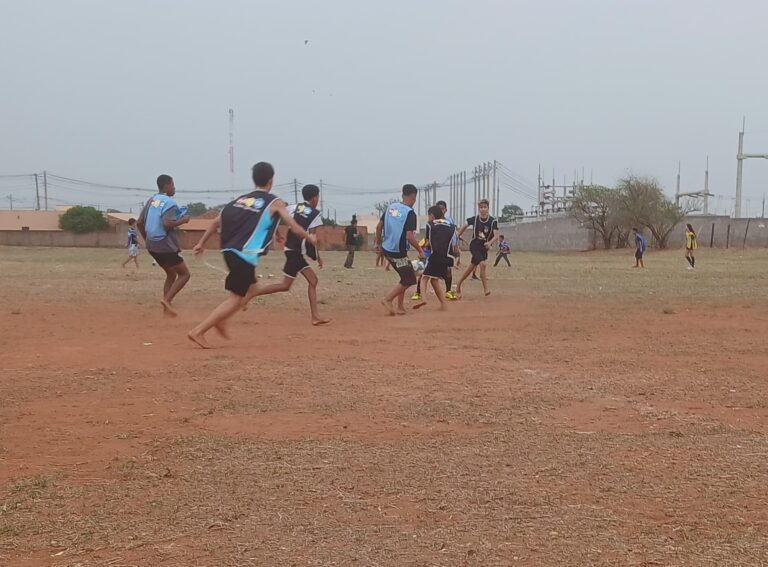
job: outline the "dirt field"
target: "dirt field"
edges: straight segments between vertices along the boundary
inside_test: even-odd
[[[360,254],[355,271],[342,270],[342,254],[327,254],[320,290],[321,307],[334,321],[324,329],[310,326],[303,280],[287,295],[264,298],[232,323],[232,340],[211,352],[193,348],[184,334],[224,296],[220,272],[192,262],[192,281],[178,298],[179,319],[163,319],[157,300],[163,277],[143,253],[141,273],[120,269],[121,253],[114,250],[0,249],[0,566],[250,566],[675,565],[698,566],[768,565],[768,251],[699,251],[699,271],[688,272],[680,251],[649,254],[645,271],[630,270],[631,253],[517,254],[511,268],[490,269],[493,295],[483,299],[478,282],[467,282],[464,299],[442,314],[431,307],[404,317],[383,317],[375,302],[394,281],[393,273],[373,269],[373,255]],[[282,256],[271,254],[260,271],[279,275]],[[223,265],[215,252],[207,261]]]

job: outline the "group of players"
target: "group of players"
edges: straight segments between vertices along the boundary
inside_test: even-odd
[[[195,255],[200,258],[211,236],[220,230],[221,248],[228,271],[224,286],[229,296],[188,333],[188,338],[201,348],[211,348],[205,336],[212,329],[228,339],[226,323],[237,311],[245,310],[252,299],[258,296],[287,291],[300,273],[308,281],[308,295],[313,325],[324,325],[330,321],[318,313],[316,290],[319,280],[306,258],[323,265],[317,246],[315,229],[323,223],[318,210],[319,187],[307,184],[302,190],[303,202],[289,207],[271,192],[275,170],[270,163],[260,162],[251,169],[255,190],[239,197],[226,205],[193,248]],[[424,247],[416,239],[417,219],[413,209],[418,191],[414,185],[406,184],[402,190],[402,200],[387,207],[379,222],[376,232],[376,250],[394,269],[401,279],[380,302],[389,315],[405,314],[404,298],[408,289],[417,283],[416,273],[408,255],[409,244],[424,261],[426,249],[428,256],[423,272],[423,293],[413,308],[419,309],[427,305],[428,288],[432,286],[442,311],[446,309],[445,296],[460,298],[462,284],[478,267],[485,295],[490,295],[486,270],[488,251],[498,239],[498,223],[489,213],[489,204],[484,199],[478,203],[478,214],[469,219],[459,228],[447,214],[446,204],[442,201],[429,208]],[[190,279],[190,273],[182,257],[173,229],[190,221],[187,211],[174,202],[175,189],[173,178],[162,174],[157,180],[158,192],[147,202],[135,224],[144,239],[149,253],[166,274],[161,304],[166,315],[176,316],[172,301]],[[261,256],[265,255],[276,236],[276,229],[281,222],[288,226],[284,243],[285,259],[282,282],[258,286],[255,269]],[[472,260],[452,292],[451,272],[458,258],[460,237],[470,227],[474,233],[469,248]],[[446,294],[440,287],[439,280],[446,282]]]

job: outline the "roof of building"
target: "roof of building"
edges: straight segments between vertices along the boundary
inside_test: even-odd
[[[107,213],[107,217],[125,222],[128,222],[132,218],[137,219],[138,215],[134,213]]]
[[[25,228],[32,231],[59,231],[59,219],[60,213],[55,211],[16,210],[10,211],[0,211],[0,230],[21,230]]]
[[[207,218],[203,218],[197,217],[198,218],[193,218],[187,223],[179,227],[180,229],[188,231],[204,231],[208,229],[215,220],[215,218],[211,219]]]

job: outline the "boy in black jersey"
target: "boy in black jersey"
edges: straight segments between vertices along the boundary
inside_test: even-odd
[[[456,291],[457,296],[461,298],[461,287],[463,283],[478,266],[480,270],[480,275],[485,295],[490,295],[486,271],[486,262],[488,258],[488,251],[498,239],[498,223],[489,213],[489,202],[485,199],[478,201],[478,214],[468,219],[465,224],[458,232],[459,239],[470,225],[473,230],[473,237],[469,246],[471,257],[470,264],[458,283]]]
[[[253,167],[252,175],[256,190],[237,198],[225,206],[216,220],[206,231],[194,249],[195,256],[203,255],[205,242],[221,227],[221,247],[229,272],[225,282],[225,289],[230,292],[229,297],[211,312],[209,316],[188,333],[188,338],[202,348],[212,348],[205,339],[205,332],[215,327],[219,333],[227,339],[224,323],[237,312],[255,294],[257,289],[255,271],[259,257],[266,254],[280,220],[287,224],[290,230],[311,244],[316,246],[316,236],[309,233],[297,223],[289,213],[285,203],[270,193],[273,184],[274,170],[270,163],[260,162]]]
[[[308,284],[308,295],[313,326],[328,324],[330,320],[320,317],[317,306],[317,291],[318,277],[307,262],[304,255],[317,262],[319,268],[323,268],[323,262],[315,246],[293,232],[289,232],[286,238],[284,248],[286,262],[283,271],[284,278],[282,282],[257,288],[252,297],[289,291],[299,272],[304,276]],[[305,202],[290,206],[288,210],[295,222],[311,235],[317,227],[322,226],[322,219],[316,207],[319,201],[319,188],[315,185],[305,185],[301,191]]]
[[[432,252],[428,260],[422,276],[424,282],[423,293],[419,301],[413,308],[418,309],[427,305],[427,298],[430,283],[440,304],[440,311],[447,311],[447,303],[437,280],[445,281],[448,273],[451,269],[455,257],[454,252],[455,226],[444,218],[443,212],[440,206],[429,207],[428,214],[429,221],[426,227],[426,241]]]

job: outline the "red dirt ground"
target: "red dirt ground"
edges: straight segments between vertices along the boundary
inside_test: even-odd
[[[193,348],[184,334],[221,296],[215,288],[188,295],[178,319],[163,319],[154,304],[100,296],[57,301],[54,296],[3,301],[0,334],[0,564],[26,566],[157,565],[764,565],[768,556],[768,442],[768,309],[763,302],[708,300],[705,308],[676,297],[642,303],[619,296],[603,299],[571,293],[545,295],[531,281],[497,280],[495,294],[485,300],[472,290],[446,314],[430,310],[395,318],[381,316],[371,296],[353,296],[342,304],[327,305],[334,319],[329,328],[311,328],[303,311],[303,287],[281,302],[259,304],[232,322],[232,340],[213,352]],[[386,289],[387,276],[376,271],[375,292]]]

